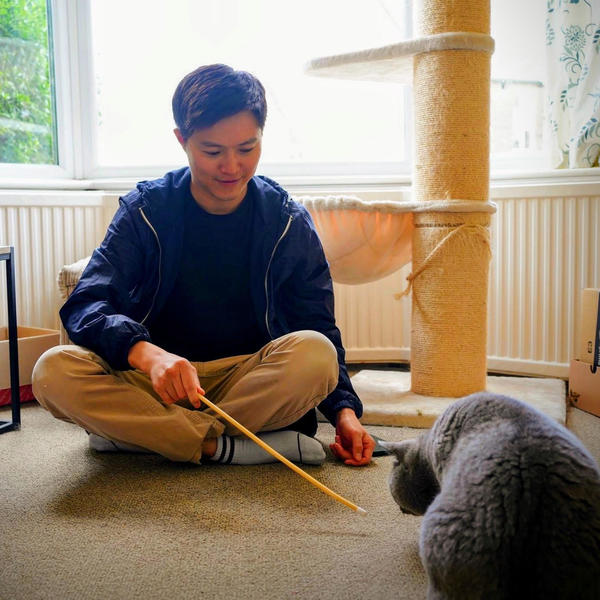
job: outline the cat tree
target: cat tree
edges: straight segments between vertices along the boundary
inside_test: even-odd
[[[318,227],[336,281],[356,284],[386,275],[412,259],[412,272],[408,279],[412,290],[411,356],[410,393],[401,390],[406,374],[387,374],[376,390],[392,413],[399,412],[399,402],[409,411],[399,421],[379,413],[375,423],[428,426],[452,399],[485,389],[522,397],[545,385],[538,380],[524,392],[517,378],[488,378],[486,361],[488,272],[491,255],[489,232],[490,218],[496,207],[489,200],[489,125],[490,59],[495,44],[490,36],[490,0],[422,0],[418,13],[419,38],[379,48],[316,59],[307,65],[307,72],[319,76],[412,83],[414,100],[415,154],[412,203],[366,203],[358,199],[332,198],[304,200]],[[546,380],[548,392],[565,396],[562,381]],[[565,422],[564,400],[553,414],[560,421]],[[525,399],[534,400],[539,395],[532,393]],[[353,233],[372,232],[362,237]],[[416,399],[418,408],[410,408]],[[398,385],[393,378],[403,379]]]

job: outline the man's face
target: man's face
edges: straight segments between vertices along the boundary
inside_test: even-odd
[[[229,117],[225,118],[210,127],[195,131],[185,142],[179,129],[175,129],[175,134],[188,157],[192,178],[191,190],[196,202],[210,214],[225,214],[235,211],[245,196],[248,182],[255,173],[261,152],[262,132],[251,112],[245,111]]]

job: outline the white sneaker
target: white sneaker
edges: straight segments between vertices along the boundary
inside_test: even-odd
[[[115,442],[93,433],[89,433],[89,447],[94,450],[100,452],[122,452],[145,453],[152,453],[152,452],[144,448],[134,445],[121,442]]]

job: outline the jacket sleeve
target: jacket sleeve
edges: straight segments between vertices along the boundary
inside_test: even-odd
[[[131,368],[127,359],[129,350],[134,343],[143,340],[149,341],[150,337],[146,327],[140,323],[147,308],[133,301],[134,293],[143,283],[144,271],[144,254],[139,231],[135,228],[129,209],[122,203],[114,217],[101,244],[94,252],[76,287],[60,310],[60,316],[70,338],[74,343],[88,348],[101,356],[116,370],[126,370]]]
[[[287,325],[292,330],[310,329],[324,334],[334,345],[337,351],[339,367],[339,376],[337,388],[319,405],[319,409],[330,422],[335,426],[338,410],[348,407],[353,409],[359,419],[362,415],[362,404],[352,386],[345,362],[345,355],[340,332],[335,322],[333,285],[327,261],[319,238],[309,213],[300,206],[300,214],[295,217],[289,241],[290,249],[295,248],[295,259],[293,269],[285,284],[286,292],[285,308]]]

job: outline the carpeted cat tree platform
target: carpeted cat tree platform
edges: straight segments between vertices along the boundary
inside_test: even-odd
[[[334,280],[343,283],[361,283],[378,279],[400,268],[412,259],[412,270],[404,296],[412,290],[411,373],[365,370],[352,377],[354,385],[364,404],[363,424],[429,427],[441,412],[458,397],[484,390],[510,395],[531,403],[563,424],[566,420],[566,398],[564,381],[552,379],[487,376],[487,300],[490,253],[489,224],[495,206],[489,202],[489,125],[490,61],[494,43],[490,35],[490,0],[422,0],[418,15],[420,37],[389,46],[312,60],[306,72],[325,77],[412,83],[414,100],[415,160],[412,203],[363,202],[357,198],[303,198],[321,235]]]

